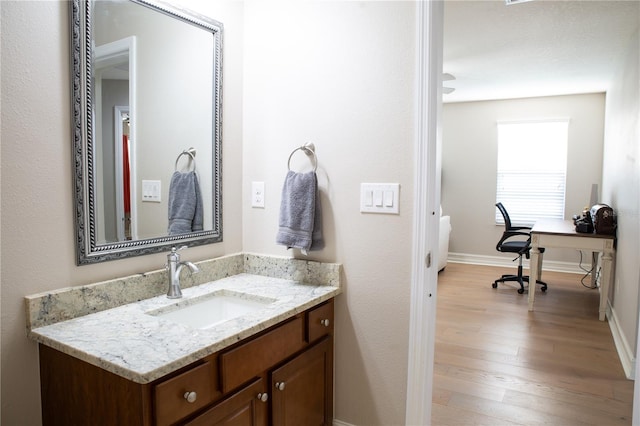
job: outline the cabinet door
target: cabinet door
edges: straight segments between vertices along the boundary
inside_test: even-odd
[[[332,424],[333,384],[333,348],[332,337],[329,336],[278,369],[273,371],[271,375],[272,401],[272,417],[274,426],[316,426]]]
[[[235,393],[230,397],[215,405],[185,425],[189,426],[267,426],[267,399],[264,381],[261,377],[241,390]]]

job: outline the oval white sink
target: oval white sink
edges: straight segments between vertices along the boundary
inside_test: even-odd
[[[276,301],[276,299],[269,298],[225,290],[221,290],[193,299],[186,299],[175,304],[145,313],[150,315],[173,321],[196,329],[205,329],[213,327],[221,323],[259,310]]]

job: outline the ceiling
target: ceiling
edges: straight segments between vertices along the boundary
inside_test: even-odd
[[[445,0],[443,71],[455,75],[455,80],[443,82],[445,87],[455,88],[454,93],[442,95],[444,103],[586,93],[605,92],[614,77],[617,63],[622,60],[632,36],[638,37],[637,31],[640,20],[640,0],[614,1],[561,1],[537,0],[506,5],[504,0]]]

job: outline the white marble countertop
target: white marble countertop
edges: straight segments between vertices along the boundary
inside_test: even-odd
[[[138,383],[149,383],[167,374],[252,335],[338,295],[341,289],[335,286],[306,284],[291,280],[242,273],[182,290],[183,299],[169,299],[163,295],[84,316],[29,330],[29,337],[41,343]],[[218,290],[227,290],[276,300],[255,311],[207,329],[195,329],[148,313],[165,308],[176,303],[182,303]]]

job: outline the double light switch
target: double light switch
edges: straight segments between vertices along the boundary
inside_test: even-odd
[[[360,212],[374,213],[395,214],[399,214],[399,184],[395,183],[361,183]]]

